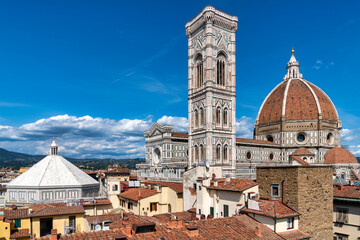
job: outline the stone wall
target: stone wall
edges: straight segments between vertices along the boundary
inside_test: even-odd
[[[281,167],[257,167],[257,180],[259,184],[259,188],[260,198],[267,199],[271,199],[271,184],[280,184],[280,199],[286,204],[298,211],[301,215],[299,219],[299,230],[300,230],[310,235],[312,239],[332,239],[333,229],[332,223],[333,205],[332,166],[285,166]]]

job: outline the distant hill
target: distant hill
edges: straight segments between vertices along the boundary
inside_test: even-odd
[[[30,167],[37,162],[44,158],[47,155],[32,155],[21,153],[9,151],[0,147],[0,168],[2,167],[13,168],[17,169],[20,167]],[[138,159],[97,159],[99,158],[83,159],[70,158],[64,157],[68,160],[74,164],[83,168],[90,169],[105,169],[109,165],[118,164],[123,167],[126,167],[130,169],[135,169],[136,164],[146,161],[140,158]]]
[[[0,162],[5,162],[20,161],[38,161],[45,157],[45,155],[32,155],[21,153],[9,151],[5,149],[1,148],[0,149]]]

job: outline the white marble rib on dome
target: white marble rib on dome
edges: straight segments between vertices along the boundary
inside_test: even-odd
[[[20,187],[33,188],[62,187],[70,186],[68,187],[73,187],[92,186],[100,184],[87,174],[68,161],[64,158],[58,155],[49,155],[34,165],[28,170],[16,178],[7,185],[7,188],[16,188]]]

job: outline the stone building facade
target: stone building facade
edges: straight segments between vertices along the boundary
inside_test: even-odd
[[[333,170],[331,166],[327,165],[317,166],[272,166],[264,167],[258,166],[256,174],[256,178],[259,185],[259,190],[260,198],[267,199],[280,200],[302,214],[299,218],[299,230],[311,235],[311,239],[332,239],[333,233],[333,225],[332,221],[333,209],[333,183],[332,174]]]
[[[172,126],[165,126],[155,123],[150,130],[145,132],[146,144],[146,163],[137,165],[139,178],[147,178],[165,179],[181,181],[182,172],[199,165],[215,167],[220,166],[223,170],[223,177],[229,176],[241,178],[251,178],[255,177],[257,166],[287,164],[291,162],[291,154],[300,148],[305,148],[314,155],[309,158],[303,159],[305,163],[314,164],[322,164],[327,151],[341,144],[340,131],[342,125],[335,107],[330,98],[318,87],[304,79],[299,69],[299,64],[292,50],[290,59],[286,67],[286,73],[283,79],[269,94],[262,103],[255,123],[253,139],[236,138],[236,113],[235,34],[237,30],[237,17],[221,11],[211,6],[207,6],[202,11],[186,24],[186,34],[188,38],[188,114],[189,124],[188,133],[181,133],[173,132]]]

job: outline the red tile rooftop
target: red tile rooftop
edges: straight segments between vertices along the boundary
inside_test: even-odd
[[[292,158],[297,160],[297,161],[303,165],[312,165],[299,157],[295,155],[291,155]]]
[[[90,201],[85,201],[83,204],[83,206],[100,205],[110,205],[112,204],[110,200],[106,198],[107,199],[95,199],[95,201],[89,200]]]
[[[333,187],[333,196],[339,198],[359,199],[360,199],[360,186],[341,185],[337,185]]]
[[[175,137],[188,138],[188,133],[178,132],[172,132],[172,137]]]
[[[292,230],[288,231],[277,233],[281,236],[287,240],[289,240],[310,239],[310,236],[304,233],[299,230]]]
[[[306,155],[313,156],[316,155],[307,149],[303,147],[301,147],[291,154],[293,156],[299,156]]]
[[[229,183],[226,180],[226,178],[220,178],[216,181],[218,181],[218,185],[216,186],[214,186],[214,180],[211,180],[210,187],[209,185],[208,189],[222,190],[229,191],[237,191],[241,192],[257,185],[259,185],[251,179],[243,179],[231,178]]]
[[[182,193],[183,191],[183,184],[181,183],[173,182],[157,181],[145,181],[143,182],[151,185],[158,185],[164,187],[168,187],[172,189],[173,190],[178,193]]]
[[[14,210],[10,209],[4,210],[4,217],[7,219],[12,220],[19,219],[23,219],[28,218],[29,208],[21,208]]]
[[[180,221],[175,221],[164,223],[154,223],[157,221],[152,221],[153,217],[149,217],[129,216],[129,219],[120,221],[118,226],[107,231],[98,231],[60,236],[60,239],[65,240],[114,240],[117,236],[121,235],[123,238],[125,234],[128,240],[141,240],[139,239],[156,240],[162,239],[171,240],[186,240],[195,239],[200,240],[219,239],[267,240],[282,240],[284,238],[277,234],[269,228],[246,215],[238,215],[238,216],[214,219],[190,221],[186,222]],[[140,226],[140,228],[145,225],[147,232],[139,233],[135,233]],[[48,240],[50,237],[43,237],[38,240]],[[149,228],[155,225],[155,231]],[[138,219],[138,223],[131,221],[135,219]],[[143,219],[149,219],[148,221]]]
[[[261,200],[256,200],[258,201],[260,210],[248,209],[250,208],[245,207],[241,209],[241,213],[252,213],[271,217],[276,218],[282,218],[298,216],[300,215],[300,213],[278,200],[267,200],[259,199]]]
[[[32,213],[28,215],[31,217],[36,217],[51,216],[60,215],[77,214],[81,214],[85,213],[84,209],[82,205],[78,206],[66,206],[65,203],[48,203],[44,204],[38,204],[30,206],[30,209],[32,209]]]
[[[102,221],[107,221],[114,222],[122,218],[124,214],[102,214],[104,215],[90,216],[85,216],[86,220],[91,224],[96,224],[104,222]]]
[[[122,193],[118,194],[118,196],[136,201],[140,199],[141,199],[156,195],[159,192],[155,189],[145,188],[130,188],[130,189]]]
[[[30,236],[30,232],[29,229],[19,229],[12,231],[12,232],[10,236],[10,239],[27,238],[27,240]]]

